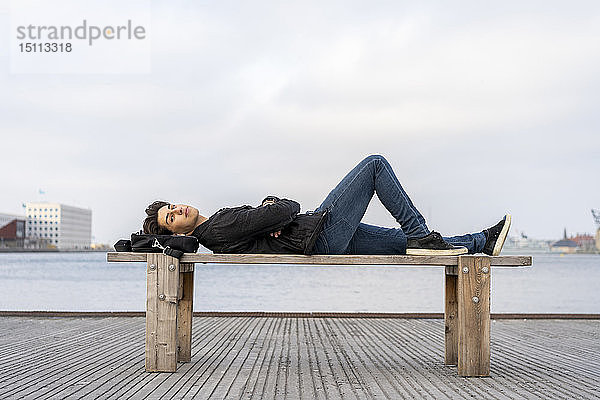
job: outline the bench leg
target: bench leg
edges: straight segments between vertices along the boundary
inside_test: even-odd
[[[191,341],[192,327],[193,305],[194,267],[194,263],[182,263],[180,266],[181,270],[186,272],[180,272],[180,299],[178,309],[177,325],[178,347],[177,361],[181,362],[191,362]]]
[[[490,278],[491,272],[489,256],[459,256],[457,275],[458,327],[458,375],[463,376],[489,376],[490,372]]]
[[[457,294],[457,283],[456,266],[447,266],[445,273],[445,311],[444,315],[445,319],[445,365],[457,365],[458,353],[458,338],[457,315],[458,311]]]
[[[146,357],[145,366],[147,372],[175,372],[177,367],[177,320],[179,277],[179,261],[175,258],[162,254],[148,254],[147,263],[147,296],[146,319]]]

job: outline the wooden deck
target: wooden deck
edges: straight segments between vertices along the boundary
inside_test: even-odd
[[[0,317],[0,399],[12,398],[167,399],[195,398],[202,399],[332,399],[345,398],[504,399],[541,398],[558,399],[598,399],[600,395],[600,320],[491,320],[491,376],[486,378],[462,378],[457,376],[455,367],[444,366],[444,321],[439,319],[297,318],[233,317],[195,317],[193,323],[192,362],[180,365],[176,373],[148,373],[144,371],[145,318],[141,317],[69,318],[65,317]]]

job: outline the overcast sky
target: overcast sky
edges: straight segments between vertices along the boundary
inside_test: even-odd
[[[157,199],[196,205],[206,217],[222,207],[257,203],[268,194],[299,200],[303,210],[315,209],[342,177],[363,157],[375,153],[385,155],[432,228],[446,234],[478,231],[496,222],[506,212],[513,213],[513,234],[522,231],[535,238],[559,238],[565,226],[570,233],[595,231],[590,208],[600,208],[600,1],[405,2],[391,1],[205,2],[153,2],[148,37],[152,45],[151,73],[122,75],[10,74],[8,64],[9,4],[4,0],[0,2],[0,147],[0,212],[23,214],[22,202],[48,200],[92,209],[94,241],[112,243],[140,228],[146,204]],[[375,197],[363,221],[388,226],[396,224]]]

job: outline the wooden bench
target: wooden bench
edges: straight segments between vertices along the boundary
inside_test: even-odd
[[[325,265],[390,265],[445,266],[445,365],[457,365],[459,376],[489,376],[490,368],[490,278],[492,266],[514,267],[529,266],[533,263],[530,256],[501,256],[491,257],[478,255],[450,256],[358,255],[315,255],[311,256],[268,254],[216,254],[186,253],[180,260],[160,253],[141,253],[113,252],[107,254],[107,262],[147,262],[147,284],[145,368],[149,372],[176,372],[178,362],[191,362],[191,339],[193,304],[194,265],[198,263],[251,264],[302,264]]]

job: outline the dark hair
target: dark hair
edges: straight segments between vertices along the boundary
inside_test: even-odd
[[[158,224],[158,210],[164,206],[169,206],[170,203],[162,201],[155,201],[146,208],[145,212],[147,215],[143,223],[143,229],[144,233],[149,234],[171,235],[172,232]]]

